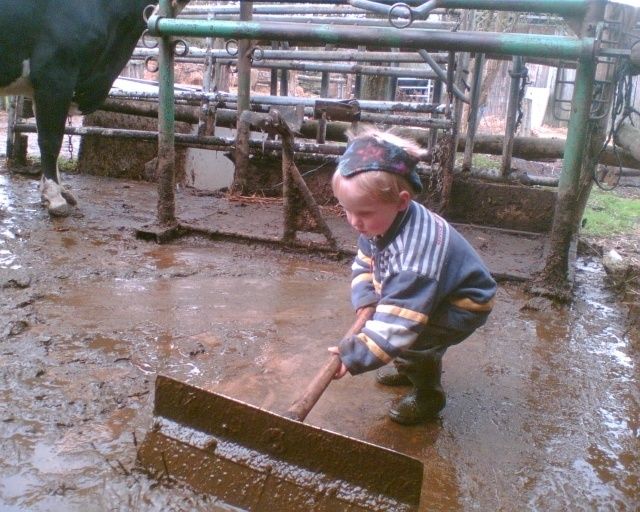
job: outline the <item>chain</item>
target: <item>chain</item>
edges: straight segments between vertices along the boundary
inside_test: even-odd
[[[613,190],[618,186],[622,172],[622,164],[618,148],[615,140],[617,134],[623,123],[627,118],[631,119],[632,114],[640,115],[640,112],[632,107],[634,95],[632,75],[629,62],[625,61],[620,67],[616,75],[616,86],[614,90],[614,97],[611,112],[610,130],[596,161],[597,163],[606,150],[610,142],[612,143],[612,150],[616,159],[617,167],[613,172],[613,177],[611,180],[611,172],[606,164],[595,165],[594,168],[593,180],[600,189],[607,191]]]
[[[521,124],[524,115],[522,106],[525,94],[526,87],[531,83],[528,78],[528,69],[525,65],[519,75],[513,74],[511,76],[519,76],[521,80],[520,85],[518,96],[518,108],[515,126],[514,127],[514,133],[517,132]]]
[[[69,155],[69,159],[73,161],[74,152],[74,148],[71,134],[69,134],[67,138],[67,148]],[[68,126],[72,126],[72,117],[68,115],[68,123],[67,121]]]

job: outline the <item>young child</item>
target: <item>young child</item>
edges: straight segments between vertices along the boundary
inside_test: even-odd
[[[342,366],[334,378],[341,378],[347,371],[353,375],[377,369],[376,381],[385,385],[412,385],[411,391],[388,410],[391,419],[402,424],[416,424],[435,417],[445,405],[445,395],[441,385],[442,358],[447,348],[464,340],[485,322],[492,308],[496,284],[479,256],[467,241],[443,219],[412,199],[423,188],[415,168],[423,152],[416,143],[384,132],[369,131],[352,139],[341,158],[332,179],[333,194],[345,210],[349,224],[359,232],[358,251],[352,266],[351,296],[354,309],[375,305],[374,315],[359,333],[343,340],[329,350],[340,355]],[[394,366],[383,366],[393,361]]]

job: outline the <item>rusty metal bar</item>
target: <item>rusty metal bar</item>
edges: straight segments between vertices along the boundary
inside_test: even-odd
[[[315,61],[360,62],[393,62],[421,63],[425,60],[416,52],[401,52],[395,53],[378,51],[332,50],[331,52],[307,50],[296,50],[260,49],[260,55],[254,54],[253,64],[264,61],[276,60]],[[221,49],[208,51],[200,48],[190,47],[186,56],[196,59],[203,59],[210,54],[212,58],[224,63],[236,63],[237,55],[230,55],[228,51]],[[132,59],[145,59],[149,57],[157,56],[159,50],[151,48],[136,48],[132,55]],[[430,55],[437,63],[447,63],[447,53],[434,53]]]
[[[122,138],[152,142],[158,141],[158,132],[138,130],[91,127],[71,127],[67,126],[64,134],[80,136],[97,136],[115,138]],[[203,136],[188,134],[174,133],[175,144],[197,147],[206,147],[213,146],[222,147],[226,150],[235,146],[235,138],[228,138],[212,136]],[[321,144],[306,142],[294,143],[294,151],[302,153],[314,153],[330,155],[341,155],[344,151],[344,145],[332,144]],[[249,140],[249,147],[259,150],[281,150],[281,145],[279,141],[263,141]],[[32,124],[18,124],[16,128],[16,133],[37,133],[36,126]]]
[[[359,9],[356,9],[347,5],[337,5],[344,2],[338,1],[331,2],[335,5],[315,5],[305,2],[305,5],[285,5],[273,3],[274,4],[257,4],[252,7],[252,14],[353,14],[359,14],[363,12]],[[195,5],[187,5],[182,12],[180,16],[205,16],[209,14],[223,15],[224,14],[239,14],[239,5],[212,5],[208,7],[203,7]]]
[[[342,74],[349,74],[376,75],[412,78],[436,79],[438,75],[433,71],[426,67],[402,68],[398,68],[382,66],[364,66],[360,64],[320,64],[304,62],[286,61],[276,61],[275,60],[265,62],[259,61],[251,63],[253,68],[259,68],[306,71],[339,73]]]
[[[556,14],[568,16],[576,16],[583,15],[589,6],[591,0],[440,0],[436,1],[418,0],[406,0],[399,2],[392,0],[377,0],[376,11],[383,14],[389,14],[390,6],[385,9],[384,3],[392,6],[400,3],[412,7],[419,13],[428,14],[436,11],[429,8],[431,3],[441,9],[467,9],[501,11],[517,11]],[[349,0],[350,5],[364,5],[375,2],[364,0]],[[398,14],[402,11],[398,10]]]
[[[388,27],[389,23],[386,19],[376,18],[316,17],[298,18],[287,16],[258,15],[252,19],[257,22],[282,22],[306,24],[331,24],[332,26],[359,27]],[[432,30],[454,30],[456,26],[456,22],[450,21],[427,21],[417,20],[413,22],[412,27],[421,29]],[[237,20],[237,16],[229,15],[219,15],[216,19],[231,21]],[[180,16],[183,18],[196,20],[205,18],[198,17]]]
[[[439,104],[392,101],[358,100],[362,110],[372,112],[401,112],[424,113],[443,113],[446,107]],[[210,93],[196,92],[187,92],[175,91],[175,101],[191,103],[198,106],[205,96],[212,102],[218,103],[221,108],[228,104],[235,104],[237,100],[237,95],[225,92]],[[251,96],[251,105],[287,105],[291,106],[302,105],[306,107],[313,107],[317,99],[328,99],[326,98],[288,97],[276,96],[255,95]],[[116,98],[135,100],[157,100],[159,94],[150,92],[124,92],[115,90],[110,93],[110,98]]]
[[[126,138],[138,140],[154,141],[158,140],[158,132],[135,130],[94,127],[73,127],[67,126],[64,134],[79,136],[97,136],[119,138]],[[235,139],[175,133],[174,138],[176,144],[183,145],[204,146],[235,146]],[[293,145],[296,152],[307,153],[340,154],[342,146],[304,142],[300,142]],[[269,141],[264,142],[249,140],[249,148],[279,149],[279,145],[273,145]],[[36,126],[32,124],[16,124],[15,133],[37,133]],[[441,119],[435,119],[433,128],[444,129],[450,127],[450,123]],[[386,118],[376,121],[381,124],[397,124]]]
[[[325,237],[331,247],[336,248],[338,243],[322,215],[313,196],[299,172],[294,161],[294,133],[279,113],[275,111],[268,114],[260,114],[245,112],[242,117],[242,122],[259,127],[261,130],[280,135],[282,142],[282,169],[283,177],[284,225],[283,242],[288,245],[295,240],[301,213],[297,195],[299,195],[316,223],[318,229]]]

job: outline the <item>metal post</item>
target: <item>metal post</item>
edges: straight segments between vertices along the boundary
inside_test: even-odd
[[[270,75],[270,95],[275,97],[278,93],[278,70],[275,68],[271,68]],[[271,44],[273,50],[278,50],[279,46],[279,41],[272,41]]]
[[[440,104],[442,100],[442,87],[443,83],[441,79],[436,79],[434,82],[432,97],[432,104]],[[428,147],[430,150],[434,148],[437,143],[438,131],[436,128],[431,128],[430,131]],[[434,112],[431,117],[435,119],[436,118],[440,117],[440,115]]]
[[[470,171],[472,167],[473,146],[478,124],[479,99],[485,58],[484,54],[479,53],[475,56],[473,76],[473,80],[471,88],[471,99],[467,122],[467,130],[465,148],[462,167],[462,171]]]
[[[250,101],[251,55],[253,42],[249,39],[242,39],[238,41],[238,58],[237,62],[238,78],[237,117],[236,149],[234,154],[235,172],[232,188],[234,192],[243,193],[246,187],[250,152],[249,150],[250,128],[250,124],[241,122],[241,116],[244,111],[250,110]],[[251,21],[253,2],[245,1],[240,4],[240,13],[242,21]]]
[[[558,185],[558,193],[550,239],[550,250],[546,261],[545,272],[547,279],[557,280],[556,284],[562,283],[566,280],[569,264],[569,248],[576,229],[574,219],[578,198],[578,188],[587,138],[590,128],[589,120],[592,98],[593,83],[595,74],[595,62],[591,59],[581,59],[578,63],[572,103],[572,114],[570,118],[565,146],[563,166]]]
[[[21,165],[26,165],[28,152],[28,138],[26,135],[15,132],[15,127],[24,120],[25,110],[25,96],[15,96],[14,129],[12,156],[13,161]]]
[[[447,78],[446,85],[448,101],[447,102],[447,115],[451,120],[451,125],[450,136],[442,142],[449,146],[444,152],[445,156],[444,160],[440,162],[441,173],[439,186],[440,198],[438,206],[438,212],[444,213],[447,207],[453,186],[453,179],[461,116],[463,106],[463,102],[456,96],[454,100],[454,84],[461,82],[462,75],[467,66],[468,58],[468,54],[460,55],[456,60],[456,53],[452,51],[449,55],[449,62],[447,68]],[[450,105],[453,104],[453,111],[451,111]]]
[[[280,96],[289,96],[289,91],[288,70],[282,69],[280,72]],[[288,42],[284,41],[280,44],[282,48],[286,49],[290,48]]]
[[[199,135],[214,135],[215,131],[215,111],[218,106],[214,105],[212,113],[212,107],[208,97],[203,97],[199,114],[198,131]],[[214,42],[214,38],[206,37],[206,52],[203,79],[203,92],[211,92],[212,86],[215,70],[214,66],[215,60],[211,54]]]
[[[590,161],[593,157],[593,140],[598,137],[598,125],[607,126],[599,120],[591,120],[594,85],[599,60],[594,56],[585,56],[578,61],[571,107],[571,113],[565,145],[563,166],[558,185],[558,192],[545,266],[538,280],[548,290],[554,290],[561,298],[568,289],[564,286],[571,275],[570,263],[574,253],[573,249],[576,235],[579,229],[580,214],[591,185],[592,170]],[[590,3],[578,32],[580,36],[594,36],[600,21],[605,20],[605,9],[607,4],[606,0],[595,0]],[[601,141],[605,140],[603,131]]]
[[[363,81],[361,73],[356,73],[354,81],[354,97],[357,99],[361,99],[362,91],[362,81]],[[360,44],[357,49],[358,52],[366,52],[366,46]]]
[[[220,38],[214,38],[213,46],[214,50],[212,51],[214,60],[214,91],[228,91],[228,87],[229,65],[220,61],[218,57],[215,56],[216,51],[220,51],[222,46],[224,45],[224,41]]]
[[[326,139],[326,128],[327,122],[326,115],[324,112],[321,117],[318,121],[318,130],[316,138],[316,143],[324,143]],[[321,76],[320,97],[323,98],[328,98],[330,76],[328,72],[323,72]]]
[[[511,170],[511,166],[513,147],[517,118],[520,90],[522,78],[523,60],[521,56],[514,56],[512,60],[512,65],[510,89],[504,138],[503,141],[503,148],[501,170],[501,176],[506,178]]]
[[[16,123],[16,97],[11,95],[8,99],[8,107],[7,111],[8,119],[8,125],[6,143],[6,154],[8,159],[14,158],[14,140],[15,134],[14,127]]]
[[[388,81],[388,90],[386,99],[390,101],[394,101],[396,99],[398,86],[398,76],[391,76]],[[400,71],[398,62],[392,62],[391,65],[392,68],[396,68]],[[391,48],[391,53],[400,53],[400,48]]]
[[[158,223],[162,226],[170,226],[176,224],[175,209],[175,133],[174,74],[174,62],[173,45],[170,36],[164,36],[160,39],[159,50],[159,107],[161,113],[158,120],[158,156],[157,161],[158,183]],[[161,0],[159,6],[159,12],[161,16],[172,16],[173,14],[170,0]]]

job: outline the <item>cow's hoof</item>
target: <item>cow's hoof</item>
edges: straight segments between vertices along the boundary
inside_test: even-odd
[[[77,204],[77,200],[73,194],[67,189],[63,186],[61,188],[61,193],[62,197],[66,200],[68,204],[72,206],[76,206]]]
[[[64,203],[52,205],[50,203],[47,207],[48,211],[51,216],[60,217],[65,217],[69,216],[71,211],[69,204],[65,202]]]
[[[62,187],[54,181],[43,177],[40,186],[40,190],[42,203],[46,206],[50,215],[60,217],[68,216],[70,213],[70,208],[69,204],[62,194]]]

